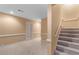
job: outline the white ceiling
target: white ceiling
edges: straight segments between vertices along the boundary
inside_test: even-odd
[[[47,11],[48,5],[46,4],[10,4],[12,5],[8,4],[3,4],[1,5],[0,6],[0,12],[10,13],[12,10],[13,14],[14,15],[19,16],[30,19],[41,19],[47,17]],[[19,10],[19,11],[18,12],[18,10]]]

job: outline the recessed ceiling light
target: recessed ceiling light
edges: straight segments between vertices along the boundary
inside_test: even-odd
[[[14,12],[12,11],[10,11],[10,14],[14,14]]]

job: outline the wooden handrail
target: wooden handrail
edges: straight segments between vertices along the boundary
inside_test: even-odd
[[[79,18],[79,17],[72,19],[70,19],[66,20],[68,19],[63,19],[63,21],[71,21],[78,20]]]

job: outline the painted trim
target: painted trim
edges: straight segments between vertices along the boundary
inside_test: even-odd
[[[7,37],[16,36],[25,35],[25,33],[20,33],[16,34],[8,34],[0,35],[0,37]]]

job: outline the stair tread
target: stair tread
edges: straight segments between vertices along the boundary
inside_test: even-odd
[[[65,35],[79,35],[78,33],[60,33],[59,36],[60,34]]]
[[[77,52],[79,53],[79,50],[77,49],[72,48],[60,45],[56,45],[59,47],[63,47],[62,48],[66,49]]]
[[[79,31],[79,30],[60,30],[63,31]]]
[[[79,30],[79,28],[61,28],[61,30]]]
[[[56,50],[56,54],[57,52],[59,55],[63,55],[74,54],[79,54],[79,47],[78,49],[79,46],[79,42],[78,44],[79,40],[79,28],[62,28],[59,35],[59,38]]]
[[[75,37],[69,37],[63,36],[59,36],[59,38],[64,38],[73,39],[77,40],[75,39],[79,40],[78,36],[77,38]]]
[[[79,33],[79,30],[61,30],[60,33]]]
[[[57,41],[62,42],[70,44],[79,45],[78,43],[72,42],[71,42],[60,40]]]
[[[61,55],[69,55],[67,53],[56,50],[55,52]]]

